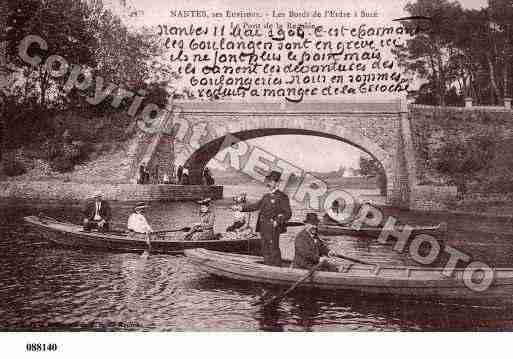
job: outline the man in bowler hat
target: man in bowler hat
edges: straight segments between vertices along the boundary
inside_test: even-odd
[[[233,210],[245,212],[259,211],[255,231],[260,233],[262,253],[265,265],[281,266],[282,261],[279,243],[279,238],[280,234],[286,232],[286,224],[291,217],[290,201],[287,195],[278,189],[278,185],[281,177],[281,173],[276,171],[271,171],[265,178],[265,183],[269,191],[258,202],[251,204],[234,205]]]
[[[335,255],[333,251],[330,250],[325,242],[318,236],[318,226],[320,221],[316,213],[307,213],[304,221],[305,227],[296,237],[294,247],[295,247],[294,258],[292,266],[294,268],[305,269],[309,270],[320,263],[322,264],[318,270],[325,271],[338,271],[346,268],[340,264],[326,257],[331,257]]]

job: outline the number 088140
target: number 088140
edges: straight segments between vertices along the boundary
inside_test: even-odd
[[[52,351],[56,351],[58,347],[57,348],[57,344],[53,343],[47,343],[49,344],[41,343],[27,343],[26,346],[26,351],[37,352]]]

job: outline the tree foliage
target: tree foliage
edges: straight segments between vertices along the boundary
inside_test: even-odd
[[[458,188],[460,195],[465,194],[467,188],[466,184],[476,176],[478,172],[486,168],[494,158],[495,154],[495,144],[494,135],[490,134],[482,134],[466,139],[462,139],[461,137],[457,137],[443,143],[441,147],[434,152],[432,160],[435,169],[441,173],[453,179]]]
[[[442,105],[462,103],[463,97],[471,97],[481,104],[500,104],[502,99],[511,95],[511,83],[513,79],[511,64],[513,57],[513,2],[509,0],[490,0],[488,6],[479,10],[465,9],[457,2],[451,2],[447,0],[419,0],[406,4],[405,9],[410,15],[427,17],[432,20],[423,20],[422,29],[403,46],[394,50],[399,63],[410,73],[425,81],[425,87],[413,94],[417,103]],[[418,20],[404,22],[405,27],[418,27]]]
[[[93,34],[89,29],[87,19],[88,11],[86,3],[76,0],[54,0],[48,1],[32,0],[22,2],[10,1],[7,36],[9,40],[8,51],[9,60],[21,68],[31,70],[32,65],[25,62],[18,54],[18,47],[23,38],[29,35],[35,35],[44,39],[48,46],[47,51],[34,46],[29,49],[30,56],[40,56],[42,60],[36,71],[36,75],[27,79],[29,81],[34,80],[38,85],[40,104],[45,107],[52,81],[44,66],[46,59],[53,54],[57,54],[63,57],[71,64],[78,64],[93,67],[97,64],[94,55],[94,50],[97,46]]]
[[[383,171],[382,167],[378,160],[372,157],[366,156],[360,156],[359,163],[360,170],[360,174],[364,176],[371,177],[378,175],[379,173]]]
[[[378,183],[377,184],[380,189],[380,195],[386,195],[387,186],[387,182],[386,175],[383,168],[381,164],[378,160],[373,157],[367,156],[360,156],[359,163],[360,170],[359,171],[360,175],[368,177],[375,177]]]
[[[137,94],[142,93],[145,98],[143,105],[150,102],[164,107],[169,97],[169,81],[175,78],[169,68],[159,60],[163,50],[158,44],[156,37],[146,28],[138,29],[130,28],[100,0],[28,0],[24,1],[8,0],[7,7],[7,59],[16,74],[11,84],[3,93],[5,120],[4,126],[10,143],[5,145],[12,148],[21,145],[27,141],[33,142],[38,136],[53,136],[51,120],[57,112],[74,112],[83,117],[98,117],[109,113],[126,111],[132,102],[125,100],[117,107],[112,107],[111,102],[118,89],[123,89]],[[61,55],[70,65],[77,64],[97,78],[102,77],[105,88],[110,82],[117,88],[99,105],[93,106],[86,101],[86,96],[94,95],[95,81],[85,92],[74,89],[68,92],[64,92],[64,85],[70,74],[58,78],[50,77],[44,66],[45,61],[51,55]],[[41,64],[36,68],[22,60],[18,54],[20,41],[28,35],[36,35],[45,40],[48,45],[48,50],[39,49],[37,45],[29,47],[29,55],[36,55],[42,58]]]

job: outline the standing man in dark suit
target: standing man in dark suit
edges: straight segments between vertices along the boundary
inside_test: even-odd
[[[271,171],[265,178],[265,183],[269,190],[259,201],[253,204],[233,205],[234,210],[243,212],[260,211],[257,220],[255,231],[260,233],[262,248],[262,253],[265,265],[281,266],[282,261],[279,243],[279,238],[280,234],[286,232],[286,223],[291,217],[290,201],[287,195],[278,189],[278,185],[281,177],[281,173],[276,171]]]
[[[85,231],[89,231],[94,228],[98,229],[99,231],[104,232],[109,230],[109,223],[111,219],[111,211],[108,202],[102,199],[103,196],[101,192],[96,192],[93,196],[93,201],[89,201],[86,205],[83,211],[84,217],[83,223],[83,227]]]

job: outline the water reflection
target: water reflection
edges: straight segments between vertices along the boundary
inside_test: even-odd
[[[267,306],[261,305],[257,312],[256,319],[258,322],[260,330],[265,331],[280,332],[284,331],[284,326],[280,317],[285,317],[283,312],[279,310],[279,305],[269,305]]]
[[[290,302],[291,306],[290,313],[292,317],[297,320],[297,325],[304,331],[312,331],[317,319],[320,315],[321,311],[320,303],[316,300],[312,300],[312,296],[293,296]]]

